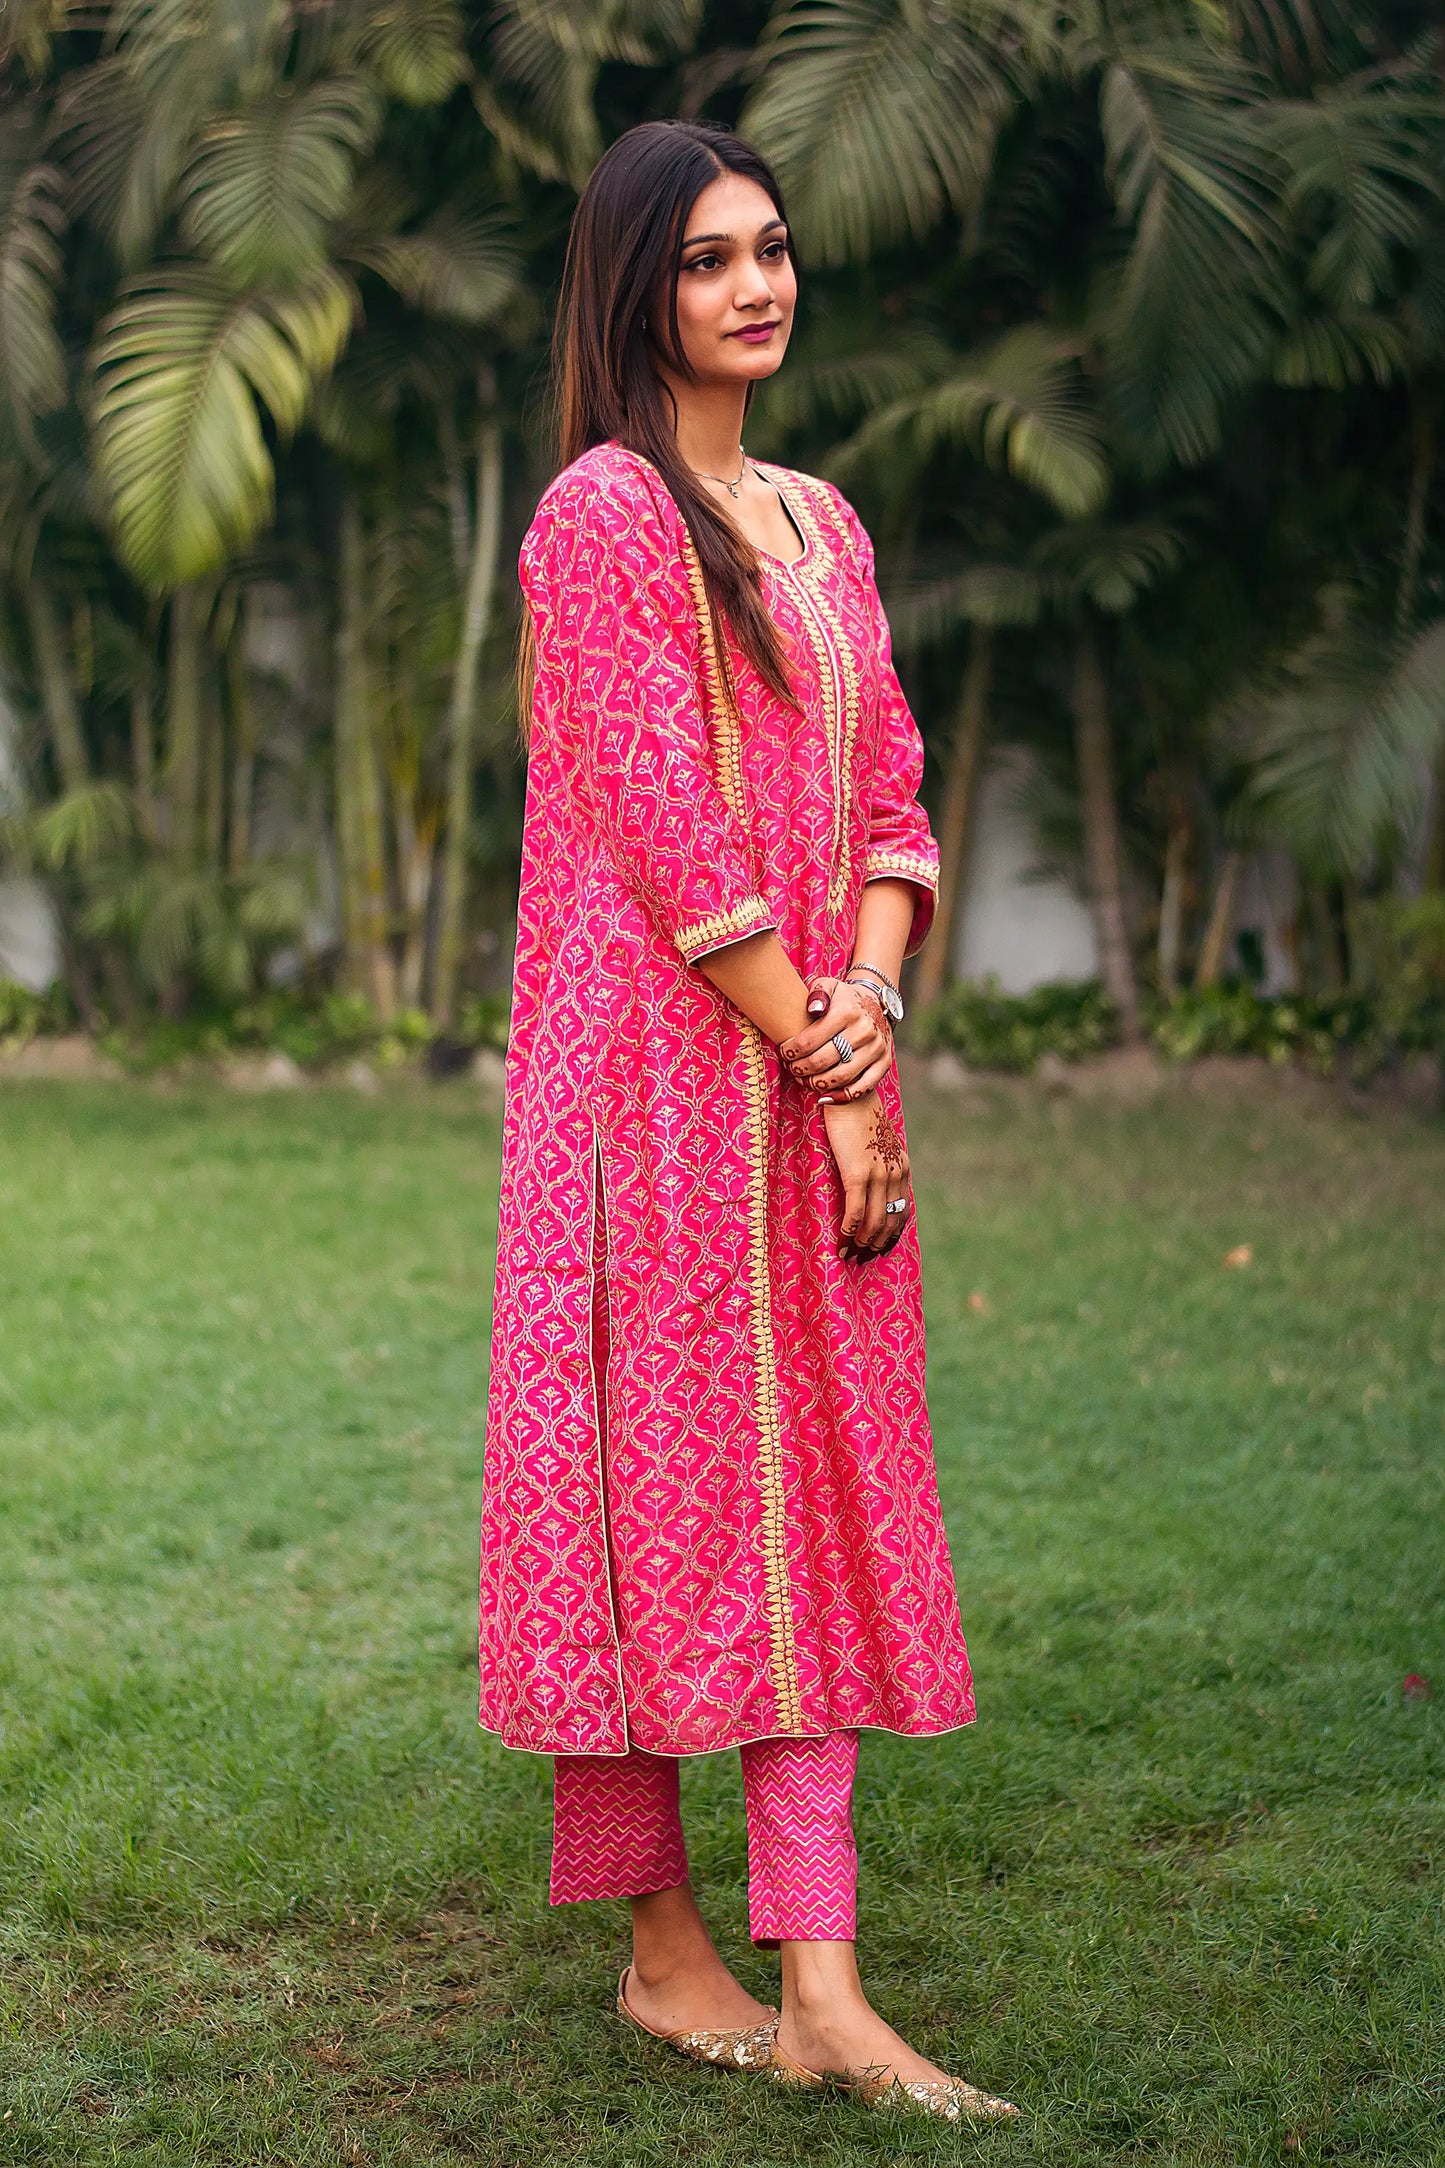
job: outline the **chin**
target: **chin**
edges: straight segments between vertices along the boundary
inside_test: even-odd
[[[738,352],[726,374],[730,380],[756,381],[765,379],[776,373],[784,358],[785,347],[771,347],[760,349],[743,348]]]

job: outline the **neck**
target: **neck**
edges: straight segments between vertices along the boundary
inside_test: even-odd
[[[676,440],[683,462],[695,472],[731,480],[738,476],[742,464],[741,435],[746,391],[743,386],[686,384],[672,378],[671,387],[677,406]]]

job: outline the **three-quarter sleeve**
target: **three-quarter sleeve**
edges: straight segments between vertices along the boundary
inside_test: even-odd
[[[902,879],[914,885],[914,913],[905,953],[910,956],[922,946],[934,919],[939,877],[939,851],[918,794],[924,769],[924,744],[893,664],[890,628],[877,591],[873,549],[865,528],[847,500],[834,492],[857,552],[874,620],[879,704],[879,727],[864,864],[864,882],[884,878]]]
[[[566,478],[545,496],[523,546],[520,570],[536,636],[538,696],[555,699],[578,764],[581,786],[617,873],[687,963],[778,923],[753,874],[746,833],[718,787],[699,684],[697,623],[679,539],[669,530],[647,485],[637,477],[596,472]]]

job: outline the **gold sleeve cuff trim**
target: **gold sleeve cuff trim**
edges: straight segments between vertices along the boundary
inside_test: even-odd
[[[727,911],[715,914],[680,929],[674,937],[674,945],[690,962],[699,954],[773,925],[775,921],[765,902],[753,895]]]
[[[888,877],[900,877],[917,883],[936,895],[938,884],[938,869],[935,860],[920,854],[875,849],[868,852],[865,861],[865,880]]]

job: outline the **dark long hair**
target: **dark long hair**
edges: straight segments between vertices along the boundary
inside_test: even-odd
[[[699,194],[726,170],[756,181],[785,219],[779,187],[768,165],[744,142],[724,129],[689,119],[639,124],[617,139],[595,167],[578,202],[571,228],[552,352],[559,466],[566,466],[594,445],[613,439],[649,460],[662,475],[692,535],[715,623],[725,617],[739,646],[775,691],[792,701],[778,638],[761,596],[757,553],[697,482],[677,451],[672,398],[648,356],[649,341],[679,376],[692,378],[679,332],[676,293],[689,214]]]

